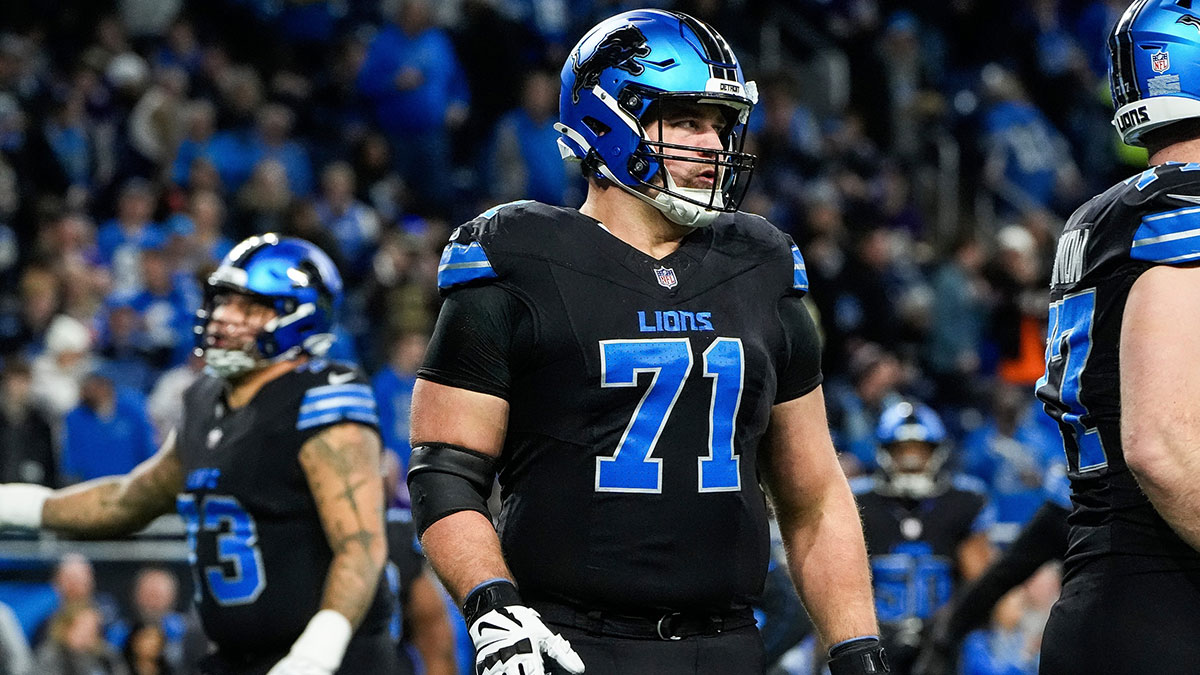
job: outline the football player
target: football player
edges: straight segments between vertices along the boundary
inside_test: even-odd
[[[286,675],[373,674],[394,672],[395,648],[387,629],[392,599],[380,580],[386,556],[377,418],[372,392],[357,369],[320,359],[334,338],[331,333],[343,286],[330,257],[307,241],[268,234],[249,238],[230,251],[206,282],[204,304],[197,314],[197,344],[207,363],[205,374],[184,393],[184,420],[156,454],[127,475],[102,478],[53,492],[37,485],[0,485],[0,525],[43,528],[81,537],[113,537],[136,531],[163,513],[177,509],[186,522],[196,600],[206,634],[217,647],[201,667],[207,674]]]
[[[754,159],[740,149],[755,93],[725,40],[711,27],[683,13],[635,9],[599,23],[572,50],[562,70],[559,139],[564,156],[578,160],[589,183],[586,203],[577,210],[524,201],[496,207],[457,229],[442,256],[438,282],[446,298],[413,396],[412,457],[408,478],[416,523],[429,561],[464,607],[481,674],[534,675],[560,668],[573,673],[757,673],[763,670],[763,648],[750,605],[763,588],[769,551],[766,493],[770,495],[790,557],[787,564],[839,675],[886,672],[877,635],[861,529],[853,498],[835,457],[825,420],[817,332],[800,299],[808,288],[804,261],[792,240],[763,219],[736,210]],[[485,503],[498,473],[502,500],[498,533]]]
[[[915,658],[925,624],[948,601],[959,582],[979,576],[992,556],[987,530],[996,518],[980,481],[963,476],[948,476],[942,469],[949,452],[944,426],[936,413],[924,404],[904,400],[883,411],[876,432],[879,449],[877,453],[878,469],[873,475],[854,479],[851,483],[861,508],[875,594],[876,609],[894,673],[908,673]]]
[[[1045,372],[1036,393],[1061,430],[1072,491],[1070,539],[1064,565],[1064,586],[1045,629],[1040,668],[1043,675],[1090,673],[1122,675],[1192,671],[1200,658],[1200,484],[1195,480],[1200,463],[1200,424],[1194,410],[1200,386],[1200,268],[1200,84],[1200,7],[1187,0],[1135,0],[1120,17],[1109,38],[1111,92],[1116,109],[1113,122],[1124,143],[1147,148],[1150,167],[1089,200],[1068,219],[1058,245],[1052,276]]]

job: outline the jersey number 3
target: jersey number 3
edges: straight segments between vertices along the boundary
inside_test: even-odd
[[[595,489],[601,492],[660,493],[662,489],[662,460],[651,455],[693,366],[692,350],[689,338],[614,340],[600,342],[601,387],[635,387],[640,373],[652,373],[651,382],[635,410],[612,456],[597,458]],[[741,399],[744,374],[743,346],[739,338],[717,338],[702,354],[703,375],[713,381],[713,392],[709,412],[708,454],[698,459],[698,492],[739,491],[740,487],[739,459],[734,450],[735,422]]]
[[[197,500],[195,495],[185,493],[177,497],[177,509],[185,522],[189,547],[189,560],[194,574],[197,597],[201,591],[201,580],[206,585],[212,597],[222,606],[235,606],[255,602],[265,587],[266,581],[261,554],[257,545],[256,522],[234,497],[223,495],[208,495]],[[206,566],[203,571],[203,580],[196,563],[198,537],[201,530],[216,535],[217,554],[221,564]]]

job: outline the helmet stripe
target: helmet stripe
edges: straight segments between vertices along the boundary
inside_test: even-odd
[[[1117,96],[1117,107],[1141,99],[1141,93],[1137,82],[1135,60],[1135,46],[1132,34],[1132,27],[1148,0],[1136,0],[1127,9],[1118,21],[1113,33],[1115,43],[1113,51],[1116,57],[1113,74]]]
[[[713,78],[732,80],[736,80],[736,73],[735,69],[716,64],[731,64],[735,62],[732,52],[722,38],[705,23],[686,14],[673,12],[673,14],[696,35],[709,63],[710,71]]]

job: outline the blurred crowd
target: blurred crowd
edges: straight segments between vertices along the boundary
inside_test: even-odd
[[[1064,218],[1085,198],[1137,170],[1146,155],[1120,144],[1110,125],[1105,39],[1126,0],[641,0],[69,0],[0,4],[0,480],[60,485],[127,470],[150,454],[181,414],[179,394],[203,366],[192,354],[192,318],[207,271],[243,236],[271,231],[305,237],[328,251],[340,265],[348,290],[336,357],[355,360],[375,379],[387,447],[406,463],[408,395],[439,303],[435,281],[438,255],[452,226],[497,203],[523,198],[574,206],[582,200],[584,182],[561,163],[555,143],[559,68],[576,38],[599,19],[638,5],[683,10],[711,23],[728,39],[762,92],[746,147],[759,158],[744,210],[762,214],[796,239],[808,263],[812,308],[825,338],[826,389],[836,443],[851,474],[874,470],[874,423],[881,408],[901,396],[919,397],[942,413],[955,439],[954,468],[983,479],[1001,513],[993,538],[1002,545],[1037,507],[1043,475],[1061,451],[1057,431],[1035,407],[1030,391],[1042,370],[1048,281],[1055,240]],[[62,635],[88,615],[63,620]]]

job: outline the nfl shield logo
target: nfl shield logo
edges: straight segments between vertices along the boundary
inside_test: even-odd
[[[1153,71],[1157,73],[1163,73],[1170,69],[1170,61],[1168,52],[1165,50],[1161,50],[1151,55],[1151,63]]]
[[[665,266],[656,268],[654,270],[658,283],[665,288],[670,289],[678,285],[678,282],[674,270],[671,268],[666,268]]]

